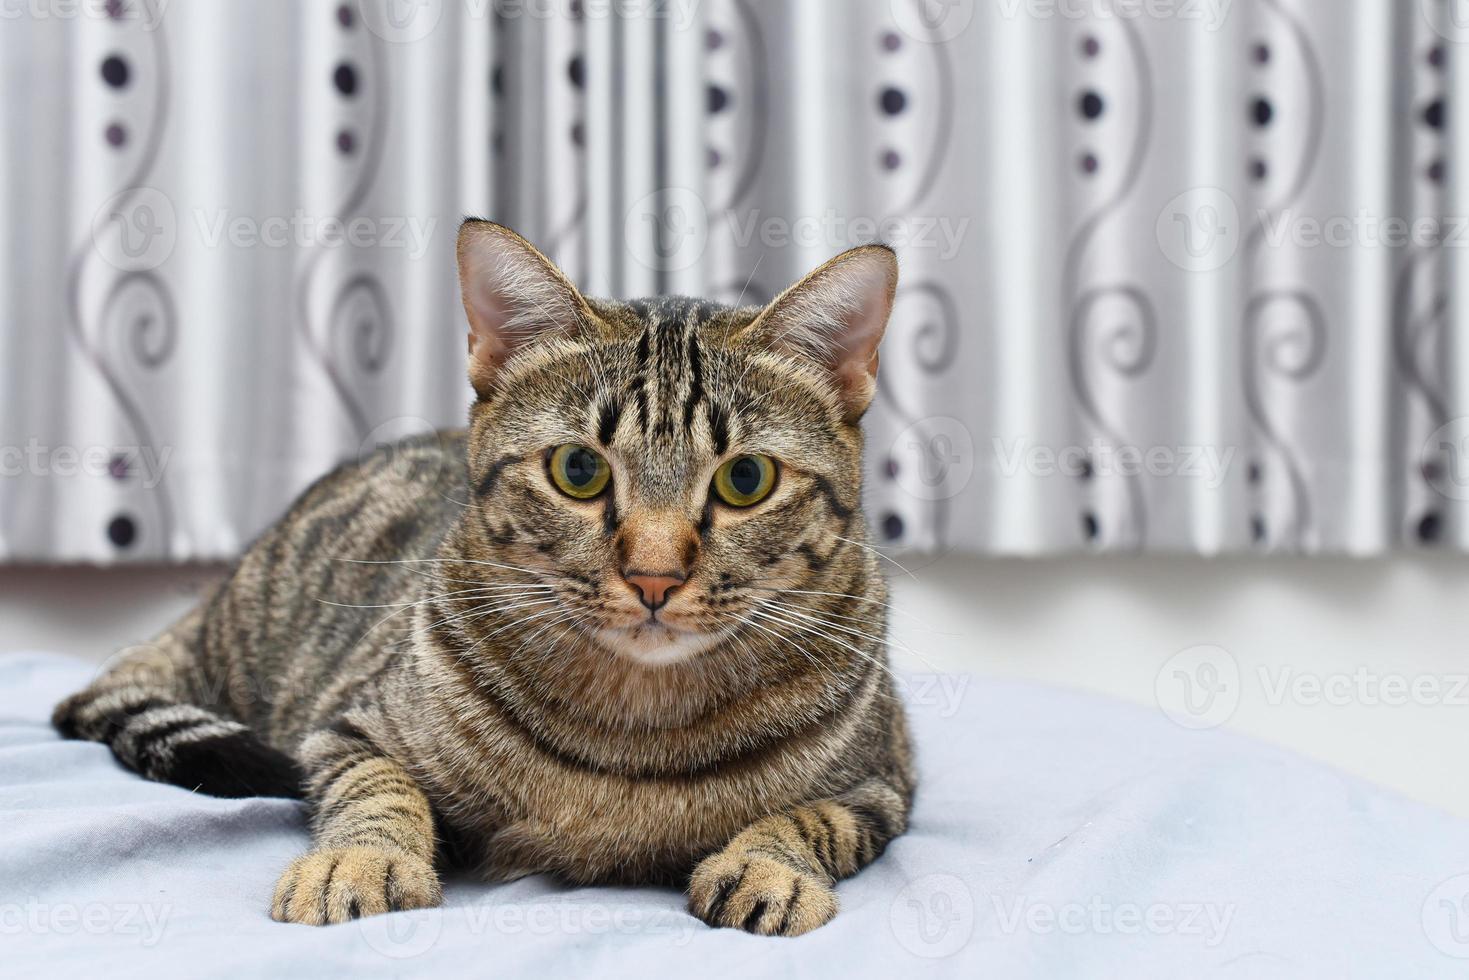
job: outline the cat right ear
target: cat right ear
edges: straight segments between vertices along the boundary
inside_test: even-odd
[[[469,377],[478,395],[484,399],[493,389],[495,377],[506,361],[528,344],[554,336],[572,337],[592,326],[597,318],[576,288],[547,257],[511,229],[491,221],[469,218],[462,223],[458,234],[457,251],[462,296],[469,323]]]

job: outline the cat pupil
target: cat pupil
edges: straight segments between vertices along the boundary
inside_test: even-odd
[[[565,466],[565,475],[572,484],[579,487],[584,486],[591,482],[597,474],[597,461],[595,456],[589,451],[585,449],[577,449],[567,455]]]
[[[761,468],[753,458],[745,457],[736,461],[731,468],[729,477],[731,484],[737,492],[743,495],[750,495],[758,490],[761,482]]]

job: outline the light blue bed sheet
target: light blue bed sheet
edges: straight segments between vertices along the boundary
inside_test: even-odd
[[[288,800],[220,800],[145,781],[120,767],[102,745],[61,741],[46,723],[52,704],[88,681],[92,667],[57,655],[0,653],[0,976],[204,977],[361,976],[625,977],[694,976],[897,977],[927,974],[972,977],[1428,977],[1469,975],[1469,913],[1469,825],[1273,748],[1222,733],[1184,730],[1158,713],[1077,693],[956,676],[910,679],[907,688],[923,778],[910,830],[873,866],[837,887],[842,910],[831,924],[799,939],[773,939],[708,928],[685,913],[682,894],[659,888],[571,888],[541,877],[494,887],[450,876],[443,909],[390,915],[327,928],[276,924],[266,907],[277,873],[309,844],[301,805]]]

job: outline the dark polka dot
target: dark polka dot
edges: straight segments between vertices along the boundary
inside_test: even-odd
[[[344,155],[350,155],[355,151],[356,142],[354,133],[348,129],[344,129],[339,131],[336,137],[336,145],[339,152]]]
[[[1089,482],[1094,478],[1095,474],[1094,464],[1088,459],[1082,461],[1078,474],[1078,478],[1084,482]]]
[[[1101,45],[1098,39],[1093,36],[1087,36],[1082,40],[1081,49],[1084,57],[1091,59],[1097,57],[1100,53],[1101,49]]]
[[[574,87],[579,89],[584,87],[585,79],[585,74],[584,61],[581,55],[576,55],[569,61],[567,69],[569,79]]]
[[[889,148],[882,153],[881,158],[881,164],[883,168],[890,171],[898,169],[901,164],[901,155],[894,149]]]
[[[709,85],[706,93],[707,111],[711,114],[716,114],[724,110],[730,104],[730,95],[724,88],[714,85]]]
[[[1100,537],[1100,525],[1097,515],[1093,512],[1088,511],[1082,514],[1082,528],[1085,538],[1089,541],[1095,542]]]
[[[1263,127],[1268,126],[1273,117],[1273,107],[1269,100],[1260,96],[1253,101],[1251,109],[1251,116],[1256,126]]]
[[[1417,530],[1419,541],[1425,544],[1434,544],[1439,541],[1442,531],[1442,519],[1438,513],[1431,512],[1424,515],[1420,521]]]
[[[333,79],[334,84],[339,93],[345,97],[352,97],[356,92],[358,82],[356,72],[351,64],[345,62],[338,65],[334,70]]]
[[[338,6],[336,10],[336,19],[340,26],[345,29],[350,29],[354,23],[354,14],[350,5],[345,3]]]
[[[1422,115],[1423,121],[1426,125],[1434,129],[1442,129],[1445,121],[1445,105],[1443,99],[1436,99],[1425,108]]]
[[[125,8],[123,0],[108,0],[104,7],[109,18],[116,20],[122,18],[125,12]]]
[[[579,0],[573,0],[569,8],[570,14],[573,19],[581,19],[584,14],[583,3]]]
[[[126,457],[121,455],[115,455],[109,459],[108,468],[108,473],[111,478],[118,481],[125,481],[131,474],[130,465]]]
[[[492,134],[491,141],[492,151],[495,155],[500,156],[504,154],[505,148],[505,137],[503,131],[497,131]]]
[[[1088,175],[1094,175],[1100,170],[1100,163],[1096,155],[1090,152],[1086,152],[1079,158],[1079,165],[1082,172]]]
[[[1431,48],[1427,54],[1427,63],[1434,68],[1442,68],[1446,63],[1445,50],[1440,44]]]
[[[1247,479],[1250,484],[1257,485],[1261,482],[1263,475],[1262,463],[1253,460],[1248,466],[1247,471]]]
[[[884,474],[887,479],[895,479],[901,470],[896,459],[890,457],[885,461],[884,468]]]
[[[106,84],[114,88],[124,88],[128,83],[131,72],[127,63],[122,57],[116,55],[109,55],[102,63],[100,67],[101,76]]]
[[[578,121],[572,124],[570,132],[570,137],[573,144],[579,147],[585,146],[585,131],[583,121]]]
[[[724,36],[718,30],[710,29],[705,32],[705,45],[707,50],[712,51],[717,50],[723,46],[724,42]]]
[[[1444,473],[1444,468],[1439,462],[1433,461],[1428,461],[1422,467],[1421,472],[1424,479],[1430,483],[1435,483],[1443,477]]]
[[[118,548],[126,548],[132,545],[136,539],[137,531],[134,520],[126,515],[117,515],[107,525],[107,535],[112,544]]]
[[[906,106],[907,98],[903,91],[895,87],[886,87],[879,93],[879,104],[882,111],[889,115],[897,115],[903,112]]]
[[[722,161],[722,155],[717,148],[711,146],[706,149],[706,160],[708,168],[715,169],[721,165]]]
[[[1425,174],[1428,180],[1436,184],[1443,183],[1445,172],[1445,163],[1441,160],[1434,160],[1427,168]]]
[[[902,45],[902,38],[895,32],[888,31],[884,33],[881,37],[880,43],[883,51],[892,52],[899,50]]]
[[[1266,541],[1267,535],[1267,529],[1264,516],[1257,514],[1251,517],[1251,532],[1252,540],[1257,543],[1262,543]]]
[[[1255,63],[1259,65],[1265,65],[1270,62],[1272,55],[1270,47],[1265,42],[1257,42],[1252,49],[1252,56]]]
[[[1078,109],[1082,116],[1089,120],[1096,120],[1103,114],[1105,107],[1103,98],[1096,91],[1086,91],[1078,99]]]
[[[904,523],[901,517],[895,513],[887,513],[882,520],[882,526],[885,539],[891,541],[900,539],[904,532]]]
[[[126,144],[127,136],[127,132],[123,125],[115,122],[108,125],[105,130],[105,138],[107,143],[113,147],[121,147]]]
[[[1250,175],[1256,182],[1265,180],[1268,176],[1268,164],[1263,158],[1257,158],[1251,161],[1249,169]]]

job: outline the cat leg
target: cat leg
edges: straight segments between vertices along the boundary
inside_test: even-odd
[[[391,911],[438,906],[441,900],[441,888],[433,866],[437,848],[432,811],[428,800],[404,767],[382,754],[357,726],[343,718],[331,729],[313,734],[302,745],[302,760],[308,771],[307,793],[314,806],[312,850],[291,864],[277,882],[270,913],[276,921],[323,925]]]
[[[293,759],[262,741],[248,726],[193,702],[194,656],[200,613],[196,611],[150,645],[130,649],[86,689],[62,701],[53,712],[52,723],[63,736],[108,744],[120,761],[146,778],[221,797],[273,796],[300,797],[300,775]]]
[[[852,875],[880,856],[890,840],[905,830],[910,800],[886,782],[874,778],[835,798],[803,805],[760,819],[734,837],[723,849],[699,862],[689,884],[689,911],[710,925],[741,928],[756,934],[797,936],[827,923],[838,910],[833,881]]]

